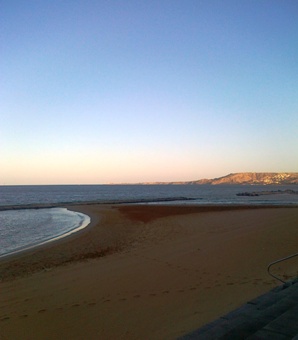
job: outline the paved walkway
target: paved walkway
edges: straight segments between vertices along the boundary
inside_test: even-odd
[[[298,278],[281,286],[277,287],[265,294],[249,302],[237,309],[195,331],[180,338],[180,340],[185,340],[202,339],[206,340],[223,339],[268,339],[272,340],[283,339],[293,339],[298,340]]]

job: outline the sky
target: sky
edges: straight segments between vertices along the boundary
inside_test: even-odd
[[[109,0],[0,0],[0,185],[43,184],[97,184],[163,181],[183,181],[217,177],[236,172],[298,172],[298,2],[294,0]]]

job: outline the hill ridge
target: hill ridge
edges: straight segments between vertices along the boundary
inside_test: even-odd
[[[198,185],[209,184],[213,185],[236,184],[259,185],[281,185],[298,184],[298,172],[240,172],[238,173],[231,173],[227,175],[221,177],[210,179],[203,179],[191,181],[164,182],[149,182],[137,183],[144,185],[181,185],[185,184]]]

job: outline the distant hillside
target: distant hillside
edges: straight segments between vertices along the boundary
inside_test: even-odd
[[[233,173],[219,178],[209,179],[204,179],[196,181],[188,182],[190,184],[210,184],[214,185],[227,184],[252,184],[257,185],[255,184],[263,185],[276,184],[280,185],[293,184],[298,184],[298,173],[261,173],[249,172],[247,173]]]
[[[260,173],[254,172],[246,172],[242,173],[232,173],[228,175],[222,177],[211,179],[205,179],[190,181],[168,182],[149,182],[133,183],[140,185],[183,185],[187,184],[194,185],[201,185],[205,184],[218,185],[225,185],[223,184],[231,185],[235,184],[260,185],[270,185],[268,184],[277,185],[281,185],[298,184],[298,172],[273,173],[273,172]],[[122,184],[127,184],[126,182]]]

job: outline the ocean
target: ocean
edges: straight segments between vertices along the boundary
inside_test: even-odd
[[[82,202],[107,203],[178,204],[197,204],[201,205],[212,204],[286,205],[298,205],[298,194],[291,194],[289,190],[297,191],[297,185],[279,186],[269,185],[265,186],[239,185],[220,185],[216,186],[208,185],[52,185],[50,186],[0,186],[0,257],[50,241],[70,234],[88,225],[90,221],[88,216],[62,208],[64,204],[70,203],[74,204]],[[247,195],[236,195],[242,193],[258,193],[266,191],[266,195],[253,196]]]

